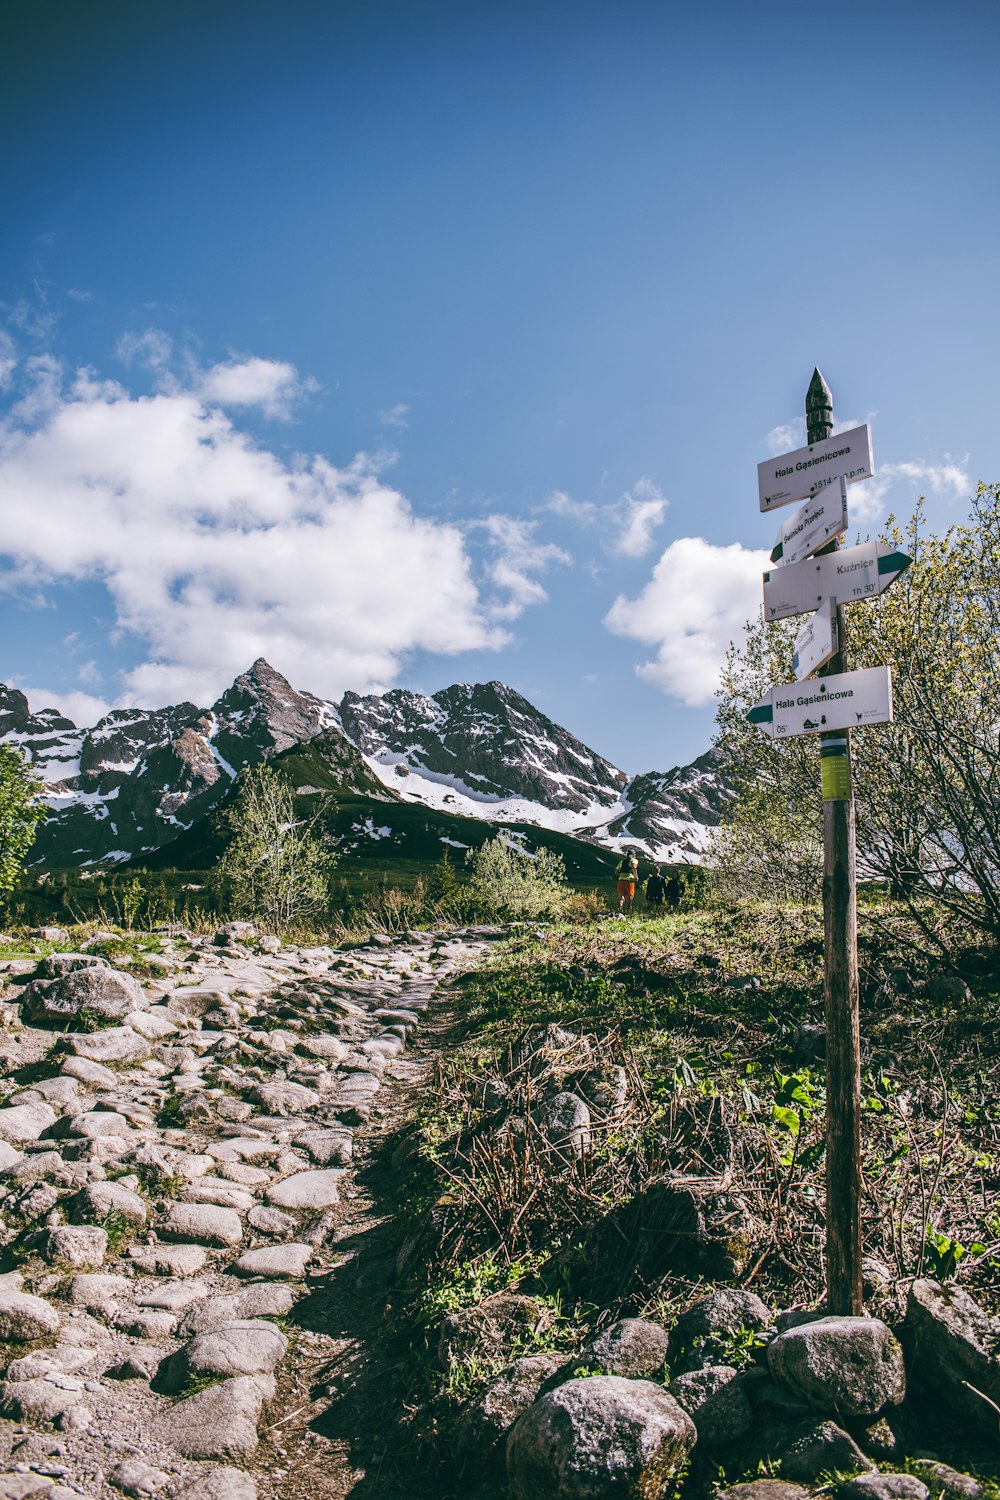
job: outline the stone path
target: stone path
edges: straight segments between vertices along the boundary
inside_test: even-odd
[[[313,1315],[302,1328],[288,1315],[327,1281],[352,1230],[354,1136],[414,1072],[403,1052],[442,983],[474,963],[496,929],[379,937],[356,949],[281,948],[276,939],[255,940],[233,923],[213,938],[166,940],[156,979],[142,984],[86,954],[0,963],[0,1058],[9,1092],[0,1109],[0,1208],[5,1272],[0,1280],[0,1500],[163,1496],[171,1500],[263,1500],[317,1489],[296,1487],[281,1430],[297,1431],[297,1465],[304,1442],[330,1449],[316,1458],[347,1476],[325,1492],[346,1495],[352,1481],[345,1454],[312,1429],[307,1373],[324,1367],[344,1345]]]

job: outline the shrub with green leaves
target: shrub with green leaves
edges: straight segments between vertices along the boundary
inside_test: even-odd
[[[478,915],[501,920],[545,917],[559,913],[571,893],[566,880],[565,863],[561,856],[544,847],[531,852],[517,847],[509,838],[501,834],[485,843],[466,857],[472,873],[465,892],[468,902]]]
[[[38,824],[46,815],[40,800],[42,785],[37,775],[20,752],[8,746],[0,746],[0,901],[6,901],[15,886],[25,858],[34,840]]]

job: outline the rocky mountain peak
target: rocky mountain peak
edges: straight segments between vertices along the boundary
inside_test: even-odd
[[[0,684],[0,735],[6,735],[13,731],[25,728],[30,717],[28,701],[24,694],[18,690]]]
[[[212,712],[221,725],[230,729],[239,724],[241,737],[245,736],[248,726],[241,721],[250,716],[256,723],[256,737],[268,742],[268,748],[276,752],[313,737],[330,722],[330,715],[321,699],[296,691],[286,679],[262,657],[256,660],[248,671],[239,675],[213,706]]]

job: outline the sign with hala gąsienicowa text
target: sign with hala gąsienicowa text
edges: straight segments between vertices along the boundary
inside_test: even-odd
[[[762,462],[758,466],[759,504],[762,512],[814,495],[831,480],[842,476],[848,485],[870,477],[874,474],[870,425],[866,424],[808,446]]]
[[[860,727],[864,725],[889,722],[892,718],[891,672],[888,666],[878,666],[799,683],[774,685],[769,692],[747,715],[750,721],[775,738]]]

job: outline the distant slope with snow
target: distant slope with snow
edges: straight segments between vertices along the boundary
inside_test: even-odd
[[[92,729],[80,729],[51,709],[33,713],[19,691],[0,687],[0,740],[24,751],[45,781],[49,813],[32,852],[32,862],[60,867],[126,860],[164,850],[197,827],[227,797],[240,771],[310,743],[320,753],[325,790],[369,800],[372,809],[359,823],[358,839],[377,845],[389,837],[377,805],[402,802],[487,823],[536,827],[615,850],[635,846],[650,859],[677,862],[701,859],[730,794],[713,751],[689,766],[630,778],[503,683],[458,684],[429,696],[398,689],[380,696],[347,693],[339,706],[295,689],[261,658],[206,710],[188,702],[154,711],[115,710]]]

